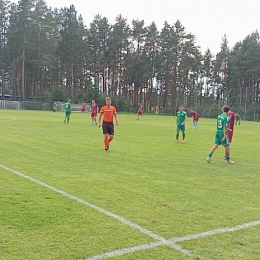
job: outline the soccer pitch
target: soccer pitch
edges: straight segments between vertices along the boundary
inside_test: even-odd
[[[232,145],[231,159],[235,161],[235,165],[229,165],[221,158],[224,154],[223,146],[218,148],[212,158],[213,164],[208,164],[205,160],[213,143],[216,124],[216,119],[200,119],[196,130],[192,128],[192,120],[189,116],[186,126],[186,142],[175,143],[175,116],[144,115],[144,120],[136,120],[136,114],[119,114],[119,126],[115,126],[115,137],[107,154],[104,150],[102,129],[91,125],[90,114],[73,113],[69,124],[63,124],[64,112],[57,113],[38,111],[1,110],[0,123],[1,135],[0,180],[1,184],[0,203],[0,259],[17,260],[51,259],[55,260],[98,259],[129,260],[170,260],[243,259],[260,260],[260,191],[259,187],[260,177],[259,155],[260,151],[260,122],[241,122],[241,127],[235,127]]]

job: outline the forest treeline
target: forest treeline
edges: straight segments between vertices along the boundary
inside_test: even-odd
[[[151,112],[155,106],[159,106],[161,112],[170,113],[175,113],[179,104],[183,104],[187,109],[191,108],[196,110],[203,116],[207,117],[216,116],[222,104],[229,104],[233,110],[240,113],[244,119],[258,120],[260,113],[260,91],[259,87],[260,75],[260,50],[259,35],[256,30],[229,49],[227,35],[223,36],[219,52],[214,57],[209,49],[203,54],[196,42],[195,35],[186,32],[185,28],[178,19],[173,25],[165,22],[161,30],[158,30],[154,22],[147,26],[143,20],[134,20],[130,22],[119,14],[114,24],[110,24],[107,18],[99,15],[94,16],[92,23],[87,27],[73,5],[68,8],[55,9],[49,8],[44,0],[20,0],[17,5],[6,0],[0,0],[0,93],[3,98],[7,93],[16,99],[38,99],[50,101],[63,101],[70,97],[74,103],[96,99],[99,103],[107,95],[111,96],[119,111],[136,111],[139,103],[143,103],[146,112]]]

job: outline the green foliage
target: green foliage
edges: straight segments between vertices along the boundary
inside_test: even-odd
[[[54,101],[64,102],[66,99],[67,101],[67,99],[69,95],[66,90],[64,85],[62,86],[54,86],[52,90],[51,96],[51,100]]]
[[[215,111],[215,106],[213,100],[218,99],[222,104],[226,103],[236,110],[242,110],[248,120],[259,118],[260,96],[260,45],[258,32],[254,32],[246,37],[232,48],[228,47],[228,37],[224,35],[220,48],[220,52],[214,57],[209,50],[203,55],[196,43],[194,35],[186,31],[184,25],[178,20],[172,25],[166,22],[160,32],[153,21],[149,26],[145,26],[145,21],[136,19],[129,25],[127,19],[119,15],[114,24],[110,24],[107,18],[97,14],[88,28],[85,26],[81,15],[78,15],[74,5],[58,9],[49,8],[44,1],[22,0],[17,4],[11,4],[7,1],[0,0],[0,29],[2,33],[0,47],[0,65],[1,77],[5,79],[1,84],[2,92],[6,92],[9,85],[14,97],[31,98],[39,98],[63,100],[65,95],[79,102],[106,94],[118,100],[120,109],[127,111],[135,111],[137,104],[143,103],[146,111],[151,111],[154,106],[159,105],[162,111],[169,113],[175,113],[179,103],[183,103],[186,107],[196,107],[205,117],[214,113],[207,113],[206,108],[212,106],[209,110]],[[67,91],[64,95],[64,84]]]

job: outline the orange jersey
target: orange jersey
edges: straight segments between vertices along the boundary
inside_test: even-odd
[[[115,114],[116,115],[117,114],[116,109],[114,106],[109,106],[105,105],[107,106],[102,106],[100,112],[102,115],[103,113],[103,121],[108,122],[113,122],[113,118]]]

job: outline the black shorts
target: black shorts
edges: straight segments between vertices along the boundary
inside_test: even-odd
[[[115,135],[114,134],[114,126],[113,122],[106,122],[104,120],[102,126],[103,130],[103,134]]]

